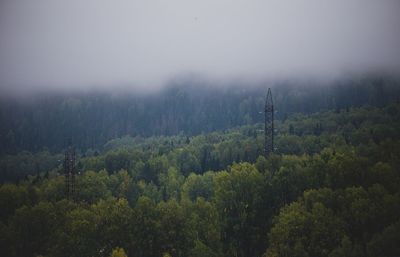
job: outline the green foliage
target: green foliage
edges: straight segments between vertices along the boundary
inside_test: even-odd
[[[113,250],[111,255],[109,256],[112,257],[127,257],[127,254],[126,254],[124,249],[122,248],[116,247],[118,248],[116,248]]]
[[[123,169],[127,170],[130,166],[131,160],[132,159],[128,151],[124,150],[120,150],[116,151],[111,151],[106,154],[104,159],[105,163],[105,168],[108,172],[112,173],[117,171]]]
[[[208,172],[201,175],[191,174],[186,178],[184,183],[182,186],[182,197],[186,199],[190,199],[191,201],[195,201],[195,200],[200,197],[210,201],[214,194],[214,173],[212,172]]]
[[[322,256],[320,257],[328,256],[331,251],[336,248],[344,234],[344,227],[340,219],[335,217],[333,212],[325,207],[322,203],[315,203],[311,209],[307,209],[302,205],[298,203],[292,203],[281,211],[275,222],[275,224],[270,232],[270,246],[265,256]]]
[[[398,246],[398,241],[400,237],[400,221],[398,221],[388,226],[380,233],[375,235],[372,239],[367,245],[368,249],[369,256],[376,256],[383,257],[396,256],[400,254],[400,250]]]
[[[83,202],[93,203],[102,198],[106,198],[112,195],[110,191],[107,187],[107,181],[109,178],[106,172],[104,171],[97,173],[91,171],[87,171],[81,176],[77,182],[77,186],[79,191],[79,196],[80,200],[85,201]]]
[[[400,104],[394,104],[381,108],[369,107],[352,108],[347,111],[316,113],[311,115],[295,114],[278,123],[276,141],[278,148],[269,158],[263,157],[263,134],[256,134],[263,124],[248,125],[230,130],[189,137],[182,135],[144,138],[140,137],[125,137],[108,142],[103,149],[89,149],[85,155],[78,155],[79,167],[76,179],[76,202],[64,199],[65,182],[58,162],[53,166],[30,173],[35,166],[34,155],[24,152],[12,157],[1,157],[3,167],[13,167],[19,172],[31,174],[17,184],[0,184],[0,256],[138,256],[142,257],[165,256],[216,256],[284,256],[335,257],[398,256],[400,197]],[[243,112],[251,107],[247,101],[239,107]],[[58,156],[46,152],[43,156],[54,158]]]
[[[215,180],[215,201],[222,220],[222,232],[225,236],[222,238],[224,245],[229,246],[225,249],[230,255],[247,256],[252,256],[254,253],[254,246],[258,238],[254,238],[258,227],[256,214],[257,210],[258,202],[261,201],[259,193],[263,189],[264,179],[262,174],[258,172],[254,166],[248,163],[241,163],[232,166],[230,172],[221,172],[216,175]]]
[[[270,245],[265,256],[367,256],[394,256],[384,254],[397,252],[399,247],[389,247],[385,249],[377,245],[382,244],[381,238],[388,235],[388,242],[393,242],[399,238],[392,227],[397,225],[390,225],[398,219],[397,215],[400,205],[400,199],[398,194],[393,195],[389,193],[380,185],[375,185],[367,189],[359,187],[350,187],[343,190],[334,191],[326,188],[306,191],[301,199],[282,209],[276,218],[269,235],[270,239]],[[384,229],[383,235],[378,233]]]
[[[11,184],[5,184],[0,187],[0,198],[1,220],[6,220],[9,216],[13,215],[16,209],[24,205],[31,205],[30,197],[28,193],[28,188]]]

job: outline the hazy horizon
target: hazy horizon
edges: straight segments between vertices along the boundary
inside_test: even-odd
[[[291,4],[281,1],[232,1],[224,0],[214,1],[174,0],[170,1],[154,0],[144,2],[123,0],[117,2],[101,0],[72,1],[46,0],[33,1],[17,0],[1,0],[0,6],[0,91],[31,91],[47,89],[58,90],[129,88],[139,90],[157,89],[177,80],[191,76],[225,83],[238,80],[254,82],[288,78],[332,79],[348,74],[386,73],[400,75],[400,34],[398,30],[400,23],[400,2],[387,0],[381,1],[360,0],[342,1],[297,1]]]

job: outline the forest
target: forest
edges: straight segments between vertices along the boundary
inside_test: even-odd
[[[263,122],[263,112],[266,90],[265,83],[236,82],[220,84],[200,78],[189,77],[172,82],[160,91],[148,93],[116,90],[112,92],[104,91],[73,92],[41,91],[23,96],[0,96],[0,155],[9,154],[14,155],[23,151],[38,152],[45,149],[54,153],[62,152],[66,147],[66,142],[71,138],[76,147],[83,151],[90,149],[99,149],[110,140],[128,135],[133,137],[170,136],[182,133],[189,136],[223,130],[239,126]],[[400,94],[400,80],[393,76],[353,76],[328,82],[309,79],[285,80],[271,82],[277,119],[282,120],[294,113],[308,114],[324,110],[334,110],[365,105],[382,106],[389,102],[398,101]]]
[[[148,1],[110,0],[0,0],[0,257],[400,257],[400,1],[353,0],[339,1],[302,0],[292,1],[266,0],[152,0]]]
[[[272,87],[276,110],[274,153],[266,158],[264,154],[263,110],[265,87],[206,88],[170,87],[157,95],[127,96],[92,95],[46,96],[24,104],[9,99],[1,103],[0,208],[0,255],[33,257],[62,256],[203,257],[297,256],[302,257],[379,257],[400,256],[400,108],[398,84],[391,79],[374,79],[362,81],[345,81],[324,87],[284,85]],[[63,166],[65,139],[71,137],[77,153],[76,193],[73,200],[66,199]]]

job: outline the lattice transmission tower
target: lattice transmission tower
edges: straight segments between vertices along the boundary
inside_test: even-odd
[[[271,90],[269,87],[268,90],[265,103],[265,131],[264,129],[265,137],[265,150],[264,148],[266,158],[273,152],[274,148],[274,109]]]
[[[75,155],[75,151],[74,147],[70,144],[65,153],[64,165],[65,185],[66,186],[65,190],[66,198],[70,200],[74,200],[75,198],[75,177],[76,173],[75,160],[76,156]]]

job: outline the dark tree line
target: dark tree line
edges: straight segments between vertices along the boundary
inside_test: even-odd
[[[364,105],[381,106],[389,102],[397,101],[400,94],[398,81],[390,78],[368,77],[369,78],[344,79],[324,84],[314,81],[283,81],[258,85],[245,85],[238,82],[232,86],[215,86],[211,82],[194,80],[182,80],[159,92],[150,94],[139,94],[122,92],[113,94],[97,92],[85,93],[45,93],[23,98],[1,98],[0,103],[0,154],[13,154],[25,150],[32,152],[47,150],[58,153],[64,149],[69,138],[73,139],[75,145],[84,151],[90,148],[99,148],[109,140],[126,135],[135,136],[176,135],[180,133],[190,136],[231,128],[237,126],[262,122],[263,117],[259,112],[263,110],[266,88],[272,86],[277,118],[283,120],[293,113],[312,113],[322,110],[347,108]]]

